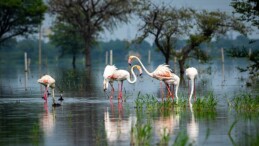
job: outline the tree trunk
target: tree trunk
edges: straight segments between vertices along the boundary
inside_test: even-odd
[[[185,83],[184,80],[184,76],[185,70],[184,65],[185,63],[185,59],[180,59],[182,60],[178,60],[180,71],[180,79],[181,83]]]
[[[85,42],[85,65],[86,67],[91,65],[91,60],[90,47],[87,42],[86,44]]]
[[[75,63],[76,61],[76,56],[77,55],[73,54],[72,63],[74,70],[76,67]]]
[[[169,55],[166,55],[165,58],[165,64],[169,64]]]

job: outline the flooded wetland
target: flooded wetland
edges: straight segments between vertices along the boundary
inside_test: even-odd
[[[89,68],[79,67],[75,69],[54,65],[46,67],[31,66],[28,72],[24,72],[23,66],[1,66],[0,113],[0,145],[56,145],[54,146],[84,145],[190,145],[258,145],[259,141],[258,108],[258,85],[254,86],[246,86],[246,82],[248,77],[246,73],[240,73],[235,67],[240,64],[246,65],[246,61],[241,59],[237,60],[228,60],[223,67],[220,61],[205,65],[195,65],[199,72],[196,82],[197,86],[196,91],[196,101],[192,101],[192,104],[187,104],[188,94],[187,80],[181,83],[178,93],[179,99],[177,103],[170,98],[166,99],[166,88],[163,83],[163,91],[161,94],[159,81],[151,78],[145,73],[141,76],[137,76],[137,81],[134,85],[124,81],[123,94],[124,102],[118,102],[117,97],[117,93],[118,89],[117,82],[114,83],[115,93],[115,97],[110,101],[108,97],[111,91],[110,86],[105,94],[103,90],[103,71],[106,64],[100,64]],[[50,95],[46,103],[42,98],[44,87],[37,83],[37,79],[45,73],[51,74],[56,80],[55,96],[58,100],[61,90],[64,100],[59,107],[53,107]],[[127,62],[116,65],[118,68],[127,69]],[[158,64],[151,64],[147,66],[147,70],[154,70]]]

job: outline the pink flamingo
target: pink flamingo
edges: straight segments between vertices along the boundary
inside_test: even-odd
[[[113,81],[118,81],[118,100],[121,99],[122,99],[122,93],[123,81],[126,80],[130,83],[132,84],[136,82],[137,80],[137,78],[133,70],[134,70],[135,66],[139,71],[140,75],[142,74],[142,70],[140,66],[138,65],[136,65],[131,68],[131,72],[133,76],[133,80],[130,79],[130,73],[128,71],[124,70],[119,70],[113,65],[107,65],[105,68],[103,76],[104,77],[103,86],[104,91],[106,91],[108,88],[108,83],[110,84],[112,89],[111,90],[110,100],[111,99],[113,98],[114,92]]]
[[[47,101],[48,91],[49,86],[52,90],[52,94],[53,102],[54,106],[56,104],[55,99],[54,91],[55,87],[55,79],[53,78],[49,75],[45,75],[43,76],[39,79],[38,80],[37,82],[45,86],[44,96],[43,97],[45,101]]]
[[[149,72],[145,67],[141,61],[137,56],[129,56],[128,61],[128,62],[130,66],[133,58],[137,59],[137,60],[140,64],[146,73],[153,78],[154,78],[158,80],[160,80],[160,88],[162,88],[162,84],[161,81],[162,81],[166,84],[168,92],[169,92],[170,96],[172,96],[172,99],[174,99],[174,95],[171,92],[169,88],[169,85],[167,84],[173,84],[174,82],[176,83],[179,85],[178,81],[177,81],[179,77],[173,73],[172,72],[170,68],[169,69],[169,65],[163,64],[159,65],[153,72]],[[177,89],[178,91],[178,88]]]

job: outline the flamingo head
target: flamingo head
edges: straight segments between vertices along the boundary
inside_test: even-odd
[[[136,66],[139,71],[139,74],[141,77],[142,73],[142,68],[138,65],[136,65]]]
[[[108,80],[106,79],[104,79],[103,83],[103,87],[104,93],[108,88]]]
[[[128,63],[131,67],[131,64],[133,56],[129,56],[128,61]]]

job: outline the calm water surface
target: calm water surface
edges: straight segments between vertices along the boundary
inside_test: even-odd
[[[198,97],[201,97],[209,92],[213,91],[218,100],[217,108],[215,114],[201,113],[195,111],[189,106],[184,109],[175,108],[169,112],[152,112],[144,110],[139,110],[135,108],[135,100],[138,94],[145,95],[153,95],[161,102],[161,94],[159,88],[159,81],[150,78],[144,72],[143,77],[138,77],[137,84],[130,84],[125,81],[123,93],[127,101],[119,104],[115,98],[111,103],[102,89],[104,63],[90,68],[79,67],[76,69],[55,65],[38,67],[39,66],[31,66],[29,72],[25,73],[22,66],[1,66],[0,85],[0,145],[53,145],[57,146],[86,145],[138,145],[137,143],[143,139],[149,145],[171,145],[175,144],[177,138],[187,138],[189,143],[193,145],[251,145],[258,139],[259,133],[258,116],[245,116],[238,114],[227,106],[227,100],[243,92],[249,92],[253,94],[258,94],[258,90],[255,86],[250,87],[246,87],[247,75],[236,70],[237,65],[246,66],[246,62],[242,60],[231,60],[222,65],[220,61],[215,61],[208,65],[194,65],[199,71],[199,75],[197,79],[197,91]],[[60,107],[52,107],[51,96],[46,103],[41,99],[44,88],[37,83],[37,78],[46,73],[52,75],[56,80],[56,99],[59,95],[59,89],[64,91],[63,95],[65,99]],[[179,98],[187,98],[188,88],[181,83],[179,91]],[[126,63],[116,64],[118,68],[128,69]],[[155,69],[158,64],[152,64],[146,67],[151,71]],[[235,121],[236,123],[230,135],[228,134],[230,127]],[[117,83],[114,83],[115,93],[117,96]],[[163,143],[163,138],[168,138],[167,143]],[[145,131],[143,135],[140,130]]]

